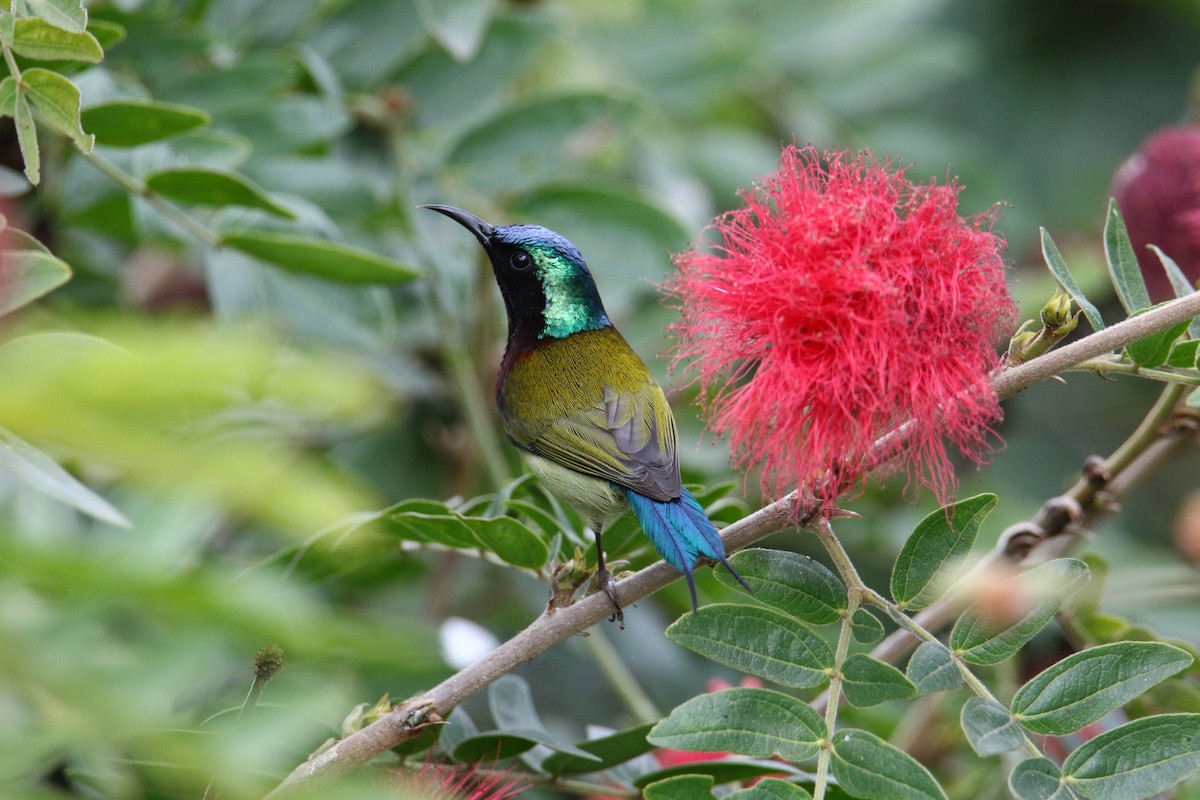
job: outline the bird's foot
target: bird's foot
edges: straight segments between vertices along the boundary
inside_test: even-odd
[[[613,614],[609,619],[610,622],[615,621],[620,624],[622,630],[624,627],[624,618],[622,609],[618,600],[616,589],[616,582],[612,574],[607,569],[601,568],[596,575],[596,580],[600,588],[612,604],[615,610]]]

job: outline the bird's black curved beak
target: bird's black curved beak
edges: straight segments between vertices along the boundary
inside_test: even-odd
[[[493,226],[467,211],[453,206],[434,204],[419,205],[419,208],[434,210],[454,220],[472,232],[485,249],[490,249],[492,236],[494,231]]]

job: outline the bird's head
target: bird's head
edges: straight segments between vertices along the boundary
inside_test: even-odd
[[[474,234],[488,255],[508,313],[510,336],[522,334],[544,338],[563,338],[578,331],[599,329],[610,325],[591,274],[577,248],[563,236],[544,227],[532,225],[493,226],[465,210],[445,205],[422,205],[453,219]]]

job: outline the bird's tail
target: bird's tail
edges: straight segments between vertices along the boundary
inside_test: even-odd
[[[721,562],[747,591],[752,590],[728,562],[723,544],[714,526],[701,506],[687,490],[683,489],[680,497],[670,501],[657,501],[625,487],[621,488],[644,532],[664,559],[686,577],[691,596],[693,611],[697,609],[697,596],[692,573],[697,561],[703,557]]]

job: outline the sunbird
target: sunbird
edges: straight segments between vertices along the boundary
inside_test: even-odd
[[[721,562],[749,592],[749,587],[728,562],[723,542],[702,507],[681,483],[674,419],[663,390],[607,316],[591,273],[577,248],[562,235],[537,225],[493,226],[465,210],[445,205],[422,205],[452,219],[473,233],[488,255],[505,304],[508,322],[506,347],[498,375],[496,397],[504,430],[544,487],[577,510],[595,537],[598,583],[615,608],[614,618],[624,620],[613,577],[606,567],[601,532],[630,506],[646,535],[663,558],[686,577],[694,612],[697,598],[692,572],[702,558]]]

